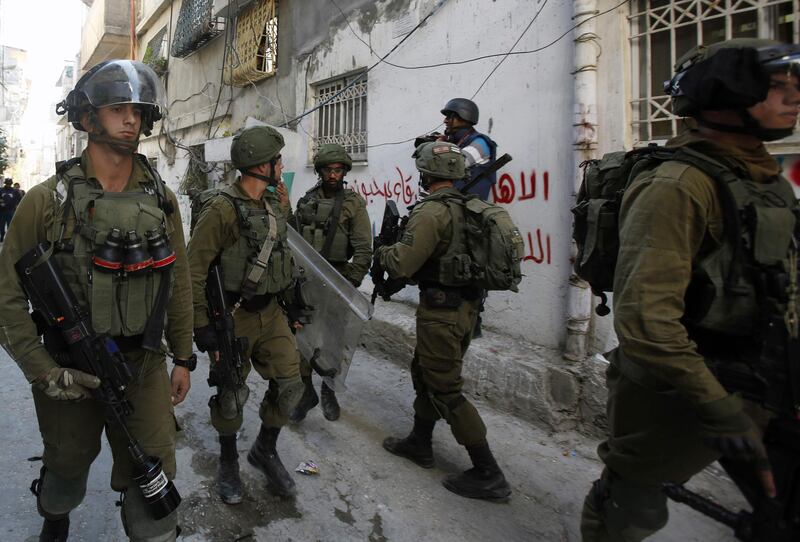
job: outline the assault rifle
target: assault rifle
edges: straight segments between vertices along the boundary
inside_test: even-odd
[[[99,387],[91,390],[92,397],[103,406],[107,423],[120,428],[128,441],[128,449],[134,464],[134,479],[142,492],[149,511],[155,519],[162,519],[175,510],[182,499],[173,483],[165,476],[160,459],[146,454],[139,443],[132,435],[126,423],[127,417],[132,414],[133,408],[125,394],[128,385],[132,378],[132,370],[114,340],[93,331],[90,314],[79,305],[52,254],[50,243],[44,241],[25,254],[14,266],[39,321],[45,324],[46,345],[53,356],[62,366],[76,369],[98,377],[100,381]]]
[[[725,388],[761,405],[776,415],[768,423],[763,439],[775,481],[777,496],[773,500],[767,497],[752,463],[732,460],[723,457],[719,461],[750,505],[753,511],[734,512],[677,484],[665,484],[663,490],[669,498],[685,504],[711,518],[732,528],[737,539],[752,542],[786,542],[800,540],[800,411],[800,345],[797,338],[791,337],[781,316],[774,313],[764,339],[757,370],[752,370],[729,363],[708,361],[709,367]]]
[[[208,304],[208,315],[216,333],[219,359],[211,360],[211,367],[208,380],[209,386],[215,386],[220,390],[224,389],[233,390],[237,405],[237,412],[242,412],[238,391],[243,385],[245,381],[243,370],[248,341],[246,337],[236,337],[234,330],[234,321],[232,309],[226,296],[221,266],[213,265],[209,270],[205,287]]]
[[[392,295],[402,289],[406,283],[401,279],[392,279],[387,277],[378,257],[378,249],[382,246],[390,246],[399,241],[409,216],[401,218],[397,209],[396,203],[392,200],[387,200],[382,221],[381,230],[375,238],[373,245],[373,260],[370,272],[374,287],[370,302],[374,304],[379,295],[385,301],[389,301]]]

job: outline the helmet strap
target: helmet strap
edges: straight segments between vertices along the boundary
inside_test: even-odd
[[[272,175],[268,176],[264,175],[248,170],[242,170],[242,174],[253,177],[266,183],[270,186],[277,186],[279,182],[279,179],[275,179]],[[277,161],[273,159],[268,162],[270,165],[272,174],[274,174],[275,166]]]
[[[696,119],[698,123],[709,128],[723,132],[740,134],[753,136],[762,141],[772,141],[785,138],[794,132],[794,128],[778,129],[769,129],[762,127],[760,123],[745,109],[740,109],[738,113],[742,121],[742,125],[731,125],[714,122],[699,116]]]

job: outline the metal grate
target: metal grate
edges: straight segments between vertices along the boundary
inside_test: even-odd
[[[225,72],[230,85],[243,86],[261,80],[275,74],[277,66],[278,28],[278,0],[260,0],[244,9],[237,19],[235,42],[233,49],[233,67]]]
[[[171,49],[172,56],[181,58],[190,55],[214,38],[224,32],[225,26],[225,19],[221,17],[212,17],[213,0],[185,0],[181,5]]]
[[[709,44],[737,37],[756,37],[796,43],[800,37],[800,0],[637,0],[631,3],[633,12],[630,16],[633,81],[632,119],[633,137],[636,144],[668,139],[679,132],[681,119],[671,113],[668,96],[664,95],[663,82],[669,80],[676,60],[697,44]]]
[[[343,146],[354,160],[367,160],[367,77],[365,73],[361,72],[320,84],[314,85],[315,95],[315,107],[324,104],[316,112],[316,132],[314,140],[317,147],[329,143],[335,143]],[[329,103],[325,102],[340,92],[342,93],[334,98]],[[353,85],[342,92],[352,82]]]

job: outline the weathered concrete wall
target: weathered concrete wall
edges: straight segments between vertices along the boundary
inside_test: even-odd
[[[482,110],[478,129],[488,133],[500,144],[500,152],[508,152],[516,159],[502,171],[495,198],[507,207],[522,231],[527,246],[520,294],[493,293],[489,298],[485,322],[508,334],[554,348],[563,343],[565,320],[565,284],[569,272],[570,220],[569,208],[573,196],[571,128],[572,90],[572,42],[565,38],[541,54],[510,56],[474,98]],[[406,140],[441,126],[440,108],[453,96],[471,97],[500,58],[494,58],[472,63],[431,69],[406,70],[382,64],[368,74],[369,164],[354,168],[348,177],[350,185],[366,197],[373,222],[379,222],[387,196],[406,206],[417,199],[417,175],[410,156],[413,150],[411,142],[398,145],[381,144]],[[534,25],[516,49],[529,50],[548,43],[571,26],[571,2],[540,3],[523,0],[500,0],[490,3],[479,0],[453,0],[446,3],[389,58],[392,63],[409,66],[464,59],[508,50],[539,9],[543,9]],[[376,59],[354,33],[370,45],[379,56],[389,51],[401,38],[394,37],[400,11],[408,14],[416,23],[437,4],[432,1],[381,2],[351,14],[352,29],[344,25],[331,28],[329,39],[320,43],[308,56],[308,81],[312,83],[372,65]],[[314,181],[312,171],[295,179],[295,190],[310,186]],[[310,90],[307,101],[298,91],[298,110],[312,106]],[[313,132],[313,115],[301,122],[301,132]],[[303,193],[293,192],[293,200]]]

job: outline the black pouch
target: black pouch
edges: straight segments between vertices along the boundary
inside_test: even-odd
[[[439,288],[423,288],[420,293],[421,301],[424,305],[430,308],[458,308],[464,300],[459,290],[447,290]]]

